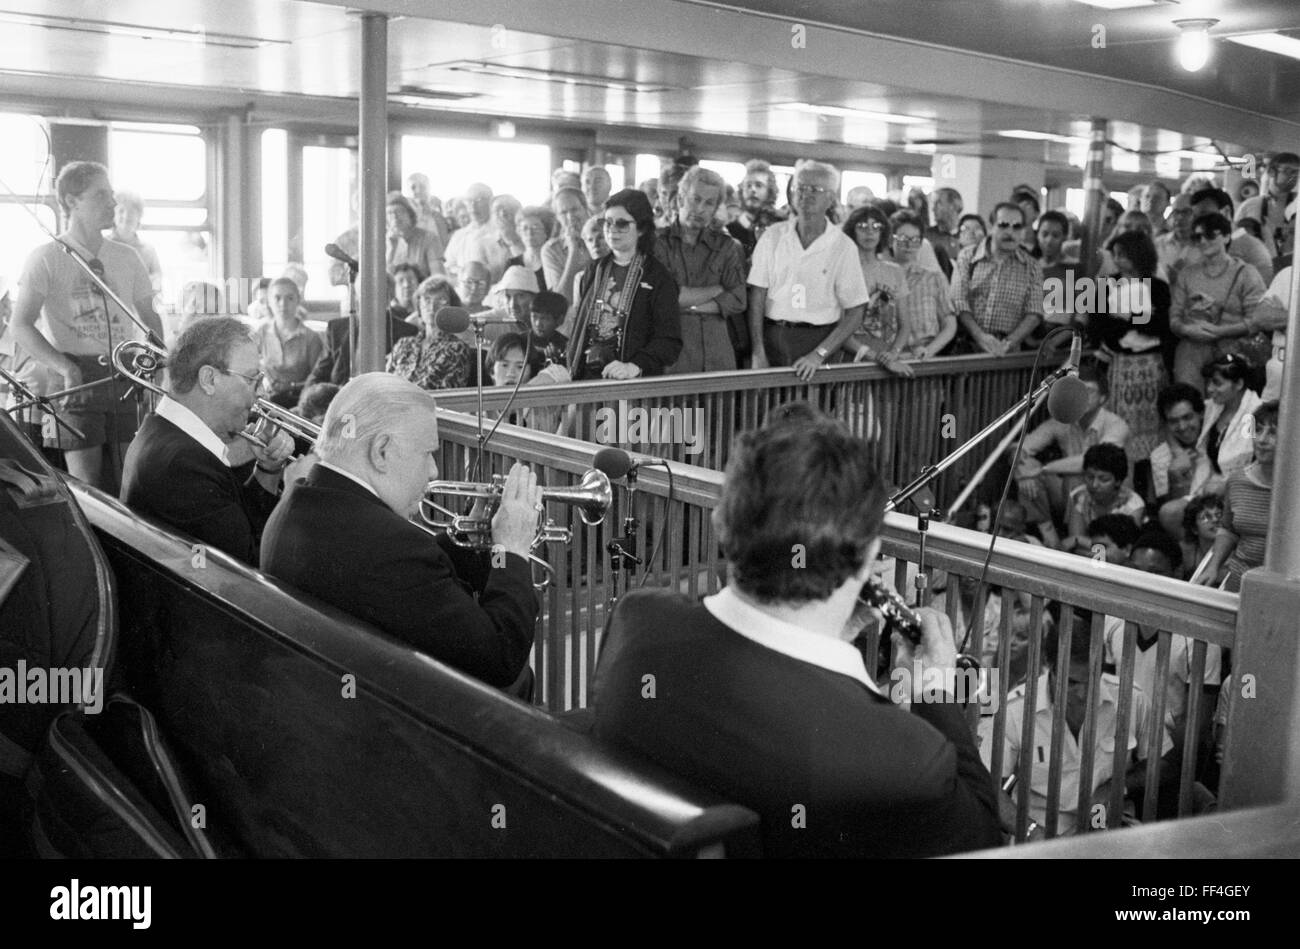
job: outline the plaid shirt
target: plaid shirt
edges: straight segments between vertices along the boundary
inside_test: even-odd
[[[1043,280],[1041,266],[1026,251],[1018,248],[1012,257],[1004,258],[992,252],[990,238],[962,251],[954,267],[951,289],[951,299],[954,311],[959,315],[964,312],[971,313],[978,326],[986,332],[999,337],[1007,337],[1027,316],[1036,315],[1041,318],[1043,311]]]
[[[909,334],[904,345],[911,347],[923,346],[938,336],[945,318],[952,314],[952,305],[947,282],[943,275],[913,262],[904,268],[909,293],[896,301],[898,315]]]

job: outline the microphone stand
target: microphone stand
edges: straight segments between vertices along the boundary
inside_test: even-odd
[[[84,440],[84,433],[60,417],[52,404],[53,400],[112,381],[112,377],[76,386],[50,396],[42,396],[37,394],[4,368],[0,368],[0,375],[9,385],[12,391],[22,399],[10,408],[5,410],[6,414],[21,411],[32,406],[37,406],[54,419],[55,423],[65,429],[78,440]]]
[[[634,466],[626,474],[628,485],[627,512],[623,525],[624,536],[610,541],[606,548],[610,558],[611,578],[611,595],[607,602],[607,616],[611,616],[620,595],[620,579],[626,580],[622,573],[632,571],[643,562],[636,554],[636,534],[639,524],[634,512],[637,470]]]

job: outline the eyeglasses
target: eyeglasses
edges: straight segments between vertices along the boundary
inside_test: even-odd
[[[265,375],[264,371],[259,371],[249,374],[235,372],[231,370],[223,368],[217,370],[224,374],[238,377],[244,380],[255,390],[259,387]]]
[[[632,228],[635,224],[634,219],[618,219],[604,218],[602,221],[603,228],[617,233],[623,233]]]
[[[468,287],[481,286],[485,286],[490,282],[486,279],[464,277],[461,281],[462,285]]]
[[[878,231],[882,230],[883,225],[876,221],[864,220],[859,222],[854,226],[858,230],[865,230]]]
[[[1222,517],[1222,512],[1218,510],[1210,510],[1206,509],[1198,513],[1196,520],[1200,522],[1220,521]]]
[[[1000,230],[1011,229],[1016,230],[1023,229],[1025,225],[1022,223],[1017,223],[1005,221],[997,221],[994,226]]]
[[[893,243],[900,246],[911,247],[920,246],[922,242],[922,237],[906,237],[897,235],[893,237]]]
[[[830,193],[830,189],[826,187],[813,185],[801,184],[795,187],[796,192],[801,195],[821,195]]]

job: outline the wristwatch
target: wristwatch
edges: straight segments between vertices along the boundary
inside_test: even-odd
[[[815,351],[818,356],[824,361],[829,357],[830,353],[825,347],[818,346]]]

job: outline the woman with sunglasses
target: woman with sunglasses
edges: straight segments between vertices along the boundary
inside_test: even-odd
[[[1193,222],[1191,240],[1201,253],[1200,260],[1182,267],[1175,285],[1171,313],[1171,329],[1179,339],[1174,356],[1174,379],[1204,391],[1201,367],[1214,358],[1234,351],[1252,331],[1248,324],[1265,292],[1263,280],[1255,268],[1229,255],[1232,227],[1227,218],[1217,212],[1199,215]]]
[[[891,246],[892,232],[888,218],[883,211],[871,204],[854,210],[843,226],[844,233],[855,242],[867,290],[879,301],[882,292],[887,302],[868,303],[862,325],[844,344],[845,351],[852,354],[854,362],[873,360],[893,373],[910,377],[915,372],[899,357],[908,340],[908,334],[898,317],[896,302],[908,295],[907,279],[900,265],[881,257],[881,251],[888,253]]]
[[[566,359],[575,381],[600,378],[620,380],[659,375],[678,358],[682,345],[678,307],[679,286],[669,270],[654,256],[655,231],[653,210],[644,192],[626,188],[607,199],[601,214],[609,253],[588,265],[579,282],[580,295]]]

